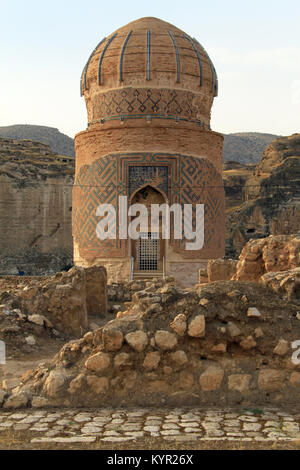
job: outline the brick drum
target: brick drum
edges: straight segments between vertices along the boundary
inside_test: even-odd
[[[75,141],[76,159],[76,176],[73,191],[73,230],[75,263],[80,266],[104,265],[107,269],[109,281],[129,280],[129,276],[173,275],[180,285],[190,285],[196,283],[199,267],[205,266],[208,259],[223,258],[225,249],[224,233],[225,215],[224,191],[222,179],[222,158],[223,136],[210,129],[210,114],[213,101],[218,93],[218,81],[215,69],[207,53],[200,43],[174,26],[156,18],[142,18],[123,27],[99,43],[90,56],[81,76],[80,90],[86,101],[88,120],[88,129],[76,135]],[[170,240],[163,240],[160,230],[158,244],[156,272],[143,271],[138,262],[138,243],[128,240],[119,239],[118,228],[116,240],[99,240],[96,234],[96,228],[100,219],[96,214],[97,207],[105,202],[111,204],[118,210],[119,196],[127,196],[129,204],[133,200],[149,205],[155,191],[161,203],[175,204],[205,204],[204,247],[199,251],[186,251],[186,239],[175,240],[171,217]]]

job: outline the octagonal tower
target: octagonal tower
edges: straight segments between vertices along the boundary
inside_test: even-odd
[[[205,267],[208,259],[223,257],[225,249],[224,192],[222,177],[222,158],[223,136],[210,130],[210,118],[213,101],[218,92],[218,81],[215,69],[207,53],[198,41],[172,25],[156,18],[142,18],[123,27],[99,43],[90,56],[81,76],[80,89],[85,98],[88,117],[88,129],[75,136],[76,164],[76,174],[73,192],[73,231],[75,264],[82,266],[103,265],[107,268],[109,279],[116,281],[167,275],[174,276],[181,285],[191,285],[197,282],[199,269]],[[175,240],[172,217],[170,240],[163,240],[161,232],[144,234],[138,240],[120,239],[118,229],[116,240],[101,240],[97,237],[96,229],[99,219],[96,213],[98,205],[107,203],[112,204],[118,214],[119,196],[128,196],[128,204],[141,203],[149,207],[153,204],[204,204],[204,245],[200,250],[190,251],[186,249],[186,239]]]

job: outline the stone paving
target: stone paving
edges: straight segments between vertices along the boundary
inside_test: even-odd
[[[0,433],[8,430],[25,432],[32,443],[91,443],[97,440],[114,443],[123,442],[149,437],[171,441],[197,441],[210,440],[259,442],[270,441],[294,441],[300,439],[299,427],[300,423],[300,414],[282,411],[271,408],[266,409],[260,414],[254,411],[214,410],[194,409],[164,409],[110,410],[106,409],[96,410],[59,410],[55,411],[35,410],[0,412]]]

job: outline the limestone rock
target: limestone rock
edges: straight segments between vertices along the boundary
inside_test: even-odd
[[[287,341],[282,338],[281,338],[278,343],[273,352],[275,354],[281,356],[285,356],[287,353],[289,349],[289,345],[288,341]]]
[[[300,263],[300,235],[278,235],[260,239],[252,239],[244,246],[238,262],[236,274],[234,277],[235,280],[246,281],[258,281],[260,277],[267,273],[272,273],[290,270],[299,267]],[[272,274],[271,277],[275,276]]]
[[[27,407],[30,399],[30,395],[28,393],[24,392],[20,392],[18,393],[12,394],[12,395],[8,397],[3,406],[4,408],[8,409],[12,408],[16,409],[18,408]]]
[[[233,374],[228,377],[228,386],[229,390],[234,391],[236,391],[244,394],[245,393],[249,392],[249,388],[252,376],[248,374]]]
[[[181,350],[178,350],[170,355],[171,360],[176,364],[176,365],[181,366],[185,365],[188,361],[188,358],[185,352]]]
[[[254,317],[255,318],[259,318],[261,317],[261,313],[259,311],[256,307],[253,307],[249,308],[247,312],[247,316],[250,318]]]
[[[92,371],[97,372],[103,371],[109,367],[111,362],[110,357],[108,354],[101,352],[98,353],[89,357],[85,364],[85,366],[88,370]]]
[[[143,365],[143,367],[148,370],[153,370],[157,369],[161,359],[161,356],[159,352],[149,352],[146,356]]]
[[[125,338],[127,343],[135,350],[139,352],[141,352],[145,349],[148,344],[148,338],[145,332],[141,331],[134,331],[136,332],[128,333]]]
[[[280,391],[284,388],[285,384],[285,373],[282,371],[277,370],[273,369],[264,369],[259,372],[258,379],[258,385],[260,390],[267,391]]]
[[[174,334],[164,330],[161,330],[156,332],[155,337],[155,343],[157,347],[164,351],[166,351],[174,349],[177,345],[177,338]]]
[[[123,334],[119,329],[113,328],[111,328],[107,327],[109,328],[104,328],[102,334],[102,339],[105,350],[111,352],[120,350],[123,344],[124,339]]]
[[[188,335],[192,337],[199,338],[203,338],[205,335],[205,319],[204,315],[198,315],[190,322],[188,330]]]
[[[214,391],[219,389],[223,380],[224,376],[224,371],[220,367],[214,366],[209,366],[205,371],[200,377],[199,382],[201,387],[203,391]]]
[[[298,299],[300,290],[300,266],[291,270],[280,272],[271,272],[264,275],[260,278],[259,282],[263,285],[272,289],[277,293],[284,296],[290,300]]]
[[[170,323],[170,326],[178,335],[183,337],[185,335],[187,327],[187,320],[186,315],[182,314],[178,314],[174,319],[172,323]]]
[[[31,322],[36,324],[40,326],[45,326],[49,328],[53,328],[53,326],[51,322],[44,316],[42,315],[35,314],[33,315],[28,316],[28,320]]]
[[[60,395],[64,390],[67,382],[67,378],[65,374],[61,371],[57,370],[52,370],[54,371],[51,371],[45,382],[44,387],[45,393],[50,397],[56,397]]]

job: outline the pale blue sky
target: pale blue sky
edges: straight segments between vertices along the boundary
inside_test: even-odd
[[[107,1],[54,0],[50,1],[32,0],[0,0],[1,11],[0,45],[1,88],[0,111],[0,126],[15,124],[33,124],[54,126],[70,136],[86,128],[86,115],[84,99],[79,97],[79,81],[82,70],[92,50],[101,39],[131,21],[146,16],[154,16],[174,24],[199,40],[208,51],[218,72],[220,87],[219,96],[215,101],[212,114],[212,128],[223,133],[249,131],[256,131],[287,135],[300,131],[300,0],[255,0],[251,1],[217,0],[204,1],[198,0]]]

